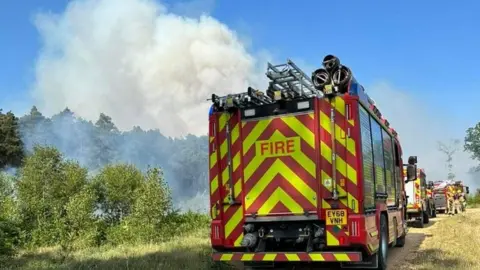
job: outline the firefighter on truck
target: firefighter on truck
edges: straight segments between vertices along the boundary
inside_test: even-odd
[[[268,89],[264,92],[249,87],[246,92],[219,96],[212,94],[212,110],[209,116],[209,168],[211,221],[211,241],[214,261],[242,261],[245,267],[292,267],[299,263],[315,265],[331,262],[340,263],[342,267],[367,267],[371,269],[386,269],[388,246],[402,247],[405,243],[407,228],[405,217],[406,206],[404,176],[409,181],[415,180],[417,158],[412,156],[405,165],[399,137],[382,116],[377,106],[355,79],[348,67],[341,65],[339,59],[331,54],[324,57],[323,66],[308,76],[290,60],[282,65],[269,64],[266,75],[270,80]]]

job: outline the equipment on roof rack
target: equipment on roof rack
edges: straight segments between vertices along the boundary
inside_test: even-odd
[[[336,56],[332,55],[328,55],[324,57],[322,64],[323,64],[324,68],[320,68],[316,70],[312,73],[312,81],[315,88],[321,92],[326,95],[334,95],[338,93],[343,94],[347,92],[350,82],[353,78],[351,70],[347,66],[341,65],[340,60]]]
[[[322,96],[321,92],[315,88],[312,81],[294,62],[287,58],[287,63],[279,65],[268,64],[266,75],[270,80],[266,94],[249,86],[246,92],[235,94],[229,94],[222,97],[212,94],[211,100],[214,106],[214,111],[230,111],[237,108],[246,108],[274,103],[283,100],[293,100],[309,98],[315,96]]]

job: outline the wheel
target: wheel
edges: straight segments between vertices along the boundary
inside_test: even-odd
[[[424,220],[425,214],[424,216],[423,210],[420,214],[420,218],[417,222],[419,227],[422,228],[424,228],[425,223]]]
[[[427,212],[423,212],[423,222],[424,224],[428,224],[430,221],[430,217],[429,217]]]
[[[424,216],[423,221],[424,224],[428,224],[429,222],[429,217],[428,212],[423,212],[423,218]]]
[[[380,236],[379,247],[377,255],[377,261],[378,265],[377,270],[385,270],[387,269],[387,265],[388,243],[388,228],[387,219],[385,215],[381,215],[380,220]]]

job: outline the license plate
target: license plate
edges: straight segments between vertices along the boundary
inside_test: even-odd
[[[326,225],[346,225],[347,223],[347,210],[326,210]]]

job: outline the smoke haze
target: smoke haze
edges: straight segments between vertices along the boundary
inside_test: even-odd
[[[95,120],[101,111],[112,117],[121,130],[131,129],[135,124],[147,129],[158,128],[167,136],[180,136],[189,133],[198,135],[207,133],[207,116],[209,104],[205,101],[212,93],[244,92],[247,86],[260,84],[264,76],[258,77],[255,59],[248,53],[233,31],[213,18],[203,15],[198,19],[183,17],[171,13],[163,6],[154,1],[146,0],[86,0],[71,2],[62,15],[42,14],[37,16],[35,22],[44,43],[36,67],[36,81],[32,91],[39,109],[47,115],[58,112],[67,106],[78,115],[88,120]],[[177,5],[175,9],[190,13],[197,6],[202,6],[201,0],[188,5]]]
[[[134,125],[147,129],[158,129],[166,136],[183,136],[187,134],[203,135],[207,133],[207,116],[209,104],[206,100],[213,93],[221,94],[244,91],[248,85],[263,88],[267,80],[264,75],[268,52],[264,51],[262,56],[249,54],[243,41],[249,37],[238,37],[235,32],[215,19],[199,12],[202,8],[212,9],[213,1],[193,1],[188,4],[174,5],[171,10],[153,0],[79,0],[70,2],[62,14],[39,14],[34,20],[43,44],[36,63],[36,79],[31,92],[41,113],[50,116],[68,107],[77,115],[87,120],[95,121],[101,112],[109,115],[120,130],[130,130]],[[420,167],[426,168],[429,181],[445,179],[447,175],[446,156],[437,150],[437,141],[448,141],[459,133],[450,133],[448,114],[443,108],[432,108],[386,82],[365,87],[391,124],[399,133],[405,157],[417,154]],[[459,152],[453,157],[454,170],[458,178],[474,185],[467,171],[475,164],[463,150],[463,138],[459,138],[462,142]],[[199,193],[189,201],[182,202],[182,206],[188,208],[206,206],[207,198],[204,187],[207,182],[206,176],[199,173]],[[310,62],[293,60],[308,73],[313,69]],[[59,127],[56,133],[66,132],[64,138],[70,138],[71,131]],[[89,155],[64,153],[69,157],[74,157],[81,160]],[[284,52],[293,58],[297,52]],[[135,149],[126,143],[123,148]],[[122,151],[127,156],[131,151]],[[176,186],[177,192],[182,187]]]

